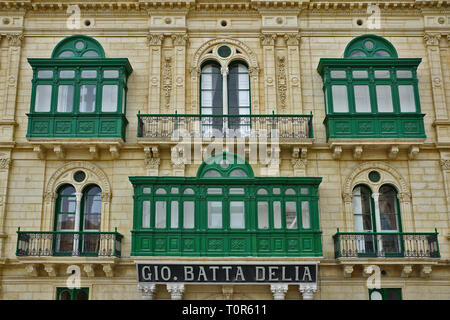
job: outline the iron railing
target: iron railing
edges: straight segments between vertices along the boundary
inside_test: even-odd
[[[138,113],[138,137],[165,139],[184,137],[212,138],[211,137],[221,138],[236,137],[240,138],[261,137],[269,138],[292,139],[302,139],[313,138],[312,115],[282,115],[278,114],[266,115],[210,115],[188,114],[142,114]]]
[[[338,228],[337,233],[333,236],[335,253],[335,258],[346,257],[404,257],[427,258],[439,258],[440,256],[438,241],[438,234],[436,230],[435,233],[403,233],[397,232],[391,233],[386,232],[382,233],[366,232],[351,232],[341,233]]]
[[[16,256],[87,256],[110,257],[114,256],[121,257],[121,243],[123,236],[116,231],[114,232],[91,232],[51,231],[47,232],[37,231],[20,231],[19,227],[18,234]]]

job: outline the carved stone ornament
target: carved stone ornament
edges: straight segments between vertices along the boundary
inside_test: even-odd
[[[262,34],[260,37],[261,42],[263,46],[273,46],[275,44],[276,34]]]
[[[175,46],[184,46],[188,44],[189,43],[188,40],[189,38],[187,34],[173,34],[171,37],[173,42]]]
[[[162,74],[163,80],[162,91],[163,89],[165,100],[165,107],[169,109],[170,103],[170,99],[173,85],[172,82],[172,68],[171,57],[165,57]]]
[[[298,46],[300,42],[301,38],[301,37],[299,34],[295,33],[284,34],[284,39],[287,45],[290,46]]]
[[[450,160],[445,159],[441,159],[440,162],[441,166],[443,170],[450,170]]]
[[[441,36],[439,33],[426,33],[424,36],[424,40],[427,46],[435,46],[439,45],[439,41]]]
[[[7,158],[0,158],[0,169],[8,169],[10,165],[11,161],[11,159]]]
[[[6,35],[9,46],[17,46],[15,47],[21,46],[23,38],[23,33],[11,33],[13,34],[8,34]]]
[[[162,34],[153,34],[151,33],[147,35],[148,43],[150,45],[156,45],[160,46],[164,37]]]
[[[280,107],[285,109],[286,105],[286,95],[287,85],[286,70],[286,66],[285,57],[278,57],[277,60],[277,75],[278,73],[277,80],[277,86],[279,97]]]

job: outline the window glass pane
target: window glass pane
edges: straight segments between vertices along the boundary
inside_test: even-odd
[[[179,215],[178,208],[178,201],[172,201],[171,204],[171,228],[178,228],[178,219]]]
[[[247,175],[243,170],[239,169],[234,169],[234,170],[230,172],[229,176],[232,177],[247,177]]]
[[[230,228],[233,229],[241,229],[245,228],[245,210],[244,201],[230,201]]]
[[[146,200],[142,202],[142,227],[145,228],[150,228],[150,201]]]
[[[267,190],[263,189],[259,189],[257,192],[258,195],[267,195],[268,194]]]
[[[347,89],[346,85],[332,85],[332,89],[333,107],[334,112],[348,112],[348,102]]]
[[[287,201],[285,202],[286,216],[286,228],[289,229],[297,229],[297,217],[296,206],[296,202],[292,201]]]
[[[42,79],[46,79],[54,77],[53,76],[53,71],[51,70],[41,70],[39,71],[38,72],[38,78]]]
[[[309,202],[307,201],[303,201],[301,202],[302,214],[302,228],[305,229],[309,229],[310,227],[310,217],[309,206]]]
[[[381,293],[377,291],[373,291],[370,296],[370,300],[383,300]]]
[[[194,194],[194,190],[190,188],[186,189],[185,188],[184,193],[185,195],[192,194]]]
[[[50,112],[52,86],[50,85],[37,85],[36,88],[35,112]]]
[[[390,78],[390,74],[389,70],[375,70],[374,72],[375,78]]]
[[[371,110],[370,99],[369,86],[367,85],[356,85],[354,86],[355,106],[356,112],[370,112]]]
[[[281,227],[281,202],[279,201],[274,201],[273,204],[273,210],[274,228],[276,229],[280,229]]]
[[[344,70],[333,70],[331,71],[330,72],[330,76],[333,78],[346,78],[346,71]]]
[[[230,188],[229,190],[229,194],[232,195],[241,195],[245,194],[244,189],[245,188]]]
[[[365,70],[354,70],[356,71],[352,71],[353,78],[357,78],[355,79],[362,78],[368,78],[368,72]]]
[[[366,56],[365,53],[359,50],[357,50],[353,51],[350,55],[350,57],[364,57]]]
[[[74,89],[74,85],[60,85],[58,88],[58,98],[57,111],[60,112],[72,112],[73,110]]]
[[[61,57],[74,57],[74,53],[71,51],[64,51],[58,56]]]
[[[257,203],[258,217],[258,229],[268,229],[269,227],[269,206],[267,201],[258,201]]]
[[[381,50],[377,51],[374,55],[374,56],[379,57],[390,57],[390,55],[387,51],[383,50]]]
[[[285,195],[295,195],[296,193],[294,189],[290,188],[285,191]]]
[[[411,85],[399,85],[398,88],[399,92],[400,104],[400,111],[403,112],[414,112],[416,111],[416,107],[415,103],[413,86]]]
[[[166,201],[156,201],[155,216],[155,228],[166,228]]]
[[[116,85],[105,85],[103,86],[102,95],[102,112],[113,112],[117,111],[118,90],[118,86]]]
[[[397,70],[396,72],[397,78],[412,78],[412,72],[409,70]]]
[[[76,300],[88,300],[88,296],[86,292],[83,290],[82,290],[78,292],[76,298]]]
[[[104,78],[118,78],[119,76],[119,71],[117,70],[104,70],[104,75],[103,73]]]
[[[75,77],[75,71],[73,70],[61,70],[59,75],[61,79],[71,79]]]
[[[58,219],[57,230],[74,230],[75,224],[75,214],[58,214]]]
[[[68,290],[64,290],[60,293],[59,300],[72,300],[70,291]]]
[[[95,70],[82,70],[81,75],[82,78],[96,78],[97,76],[97,71]]]
[[[76,205],[76,197],[62,197],[61,199],[61,203],[60,212],[69,213],[75,213]]]
[[[354,224],[355,232],[372,231],[371,212],[371,198],[370,193],[367,188],[362,187],[358,186],[353,191],[353,202]]]
[[[156,194],[167,194],[166,190],[162,188],[158,188],[160,189],[157,189]]]
[[[220,201],[208,201],[207,207],[208,213],[208,228],[222,228],[222,202]]]
[[[213,79],[217,76],[214,74],[203,74],[202,77],[202,84],[201,89],[213,89]]]
[[[122,113],[125,113],[125,107],[126,97],[126,93],[125,88],[123,88],[122,97]]]
[[[221,177],[221,174],[216,170],[209,170],[202,176],[205,177]]]
[[[212,107],[213,105],[213,92],[211,91],[202,91],[202,107]]]
[[[87,51],[81,56],[86,57],[97,57],[99,56],[97,52],[92,50],[88,50],[90,51]]]
[[[194,210],[195,206],[194,201],[184,201],[183,204],[183,211],[184,209],[183,218],[183,227],[186,229],[190,229],[194,228],[194,220],[195,214]]]
[[[379,205],[380,213],[381,231],[398,231],[397,217],[396,194],[394,190],[389,186],[384,186],[380,188]]]
[[[80,112],[93,112],[95,111],[96,89],[96,85],[82,85],[80,89]]]
[[[238,74],[238,88],[242,90],[248,90],[249,88],[249,78],[248,74]]]
[[[281,190],[280,188],[273,188],[273,193],[276,194],[280,194]]]
[[[144,187],[143,189],[143,193],[146,194],[152,193],[151,192],[151,188],[149,187]]]
[[[393,112],[393,104],[392,99],[391,86],[389,85],[377,85],[376,88],[377,99],[377,103],[378,111],[381,112]]]
[[[207,193],[210,194],[222,194],[222,189],[220,188],[208,188]]]
[[[301,188],[300,191],[302,195],[306,195],[310,193],[309,192],[308,188]]]
[[[249,91],[238,91],[238,105],[241,106],[250,106],[250,104]]]
[[[179,188],[177,187],[172,187],[171,189],[171,193],[174,194],[178,194],[179,192]]]

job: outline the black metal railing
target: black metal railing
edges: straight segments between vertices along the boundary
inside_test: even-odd
[[[335,253],[335,258],[346,257],[400,257],[433,258],[439,258],[440,256],[438,241],[438,232],[433,233],[403,233],[397,232],[393,233],[387,232],[382,233],[366,232],[351,232],[341,233],[338,228],[338,232],[333,236]]]
[[[116,231],[114,232],[91,232],[51,231],[47,232],[35,231],[20,231],[19,227],[18,234],[16,256],[89,256],[110,257],[114,256],[121,257],[121,243],[123,236]]]
[[[277,114],[267,115],[210,115],[188,114],[138,114],[138,137],[166,139],[178,138],[182,136],[205,138],[209,138],[213,137],[220,138],[236,137],[238,138],[263,137],[267,138],[294,139],[302,139],[313,138],[312,115],[281,115]]]

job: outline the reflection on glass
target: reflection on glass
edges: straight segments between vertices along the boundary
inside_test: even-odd
[[[347,86],[345,85],[332,85],[332,89],[333,107],[334,112],[348,112],[348,105]]]
[[[155,206],[155,228],[166,228],[166,201],[156,201]]]
[[[60,85],[58,88],[58,98],[57,111],[60,112],[72,112],[73,108],[74,90],[74,86],[72,85]]]
[[[267,201],[258,201],[257,205],[258,215],[258,229],[268,229],[269,227],[269,205]]]
[[[190,229],[194,228],[195,206],[195,205],[194,201],[184,201],[183,204],[183,227],[186,229]]]
[[[142,202],[142,228],[150,228],[150,201],[146,200]]]
[[[52,86],[50,85],[37,85],[36,88],[35,109],[36,112],[50,112],[51,100]]]
[[[244,201],[231,201],[229,202],[230,210],[230,228],[233,229],[241,229],[245,228],[245,210]]]
[[[301,202],[302,214],[302,228],[304,229],[308,229],[311,227],[310,222],[309,201],[303,201]]]
[[[280,229],[281,227],[281,202],[279,201],[274,201],[273,204],[273,210],[274,228],[276,229]]]
[[[286,228],[289,229],[297,229],[297,219],[296,202],[294,201],[287,201],[285,202],[286,216]]]
[[[80,92],[80,112],[93,112],[95,111],[96,89],[96,85],[81,85]]]
[[[222,202],[220,201],[208,201],[207,205],[208,217],[208,228],[222,228]]]
[[[102,112],[113,112],[117,111],[118,91],[118,86],[116,85],[105,85],[103,86],[102,95]]]
[[[172,201],[171,204],[171,228],[178,228],[178,201]]]

